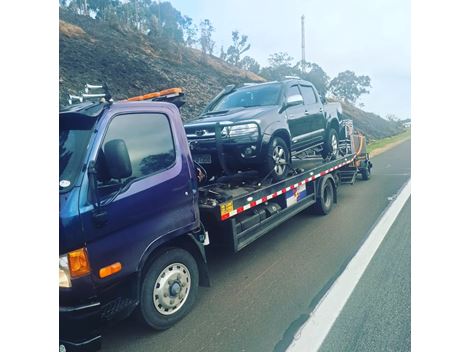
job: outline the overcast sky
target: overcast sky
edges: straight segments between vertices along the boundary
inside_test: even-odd
[[[286,51],[298,62],[301,58],[301,33],[300,16],[305,14],[306,60],[320,65],[332,79],[340,72],[348,69],[360,74],[365,74],[371,77],[372,90],[370,94],[362,97],[359,101],[365,103],[365,110],[377,113],[383,116],[393,114],[401,118],[410,118],[410,0],[331,0],[327,1],[311,0],[292,0],[288,1],[274,0],[267,1],[251,0],[170,0],[173,6],[184,14],[192,18],[196,24],[207,17],[215,27],[214,39],[216,43],[215,55],[219,56],[221,44],[225,49],[231,44],[231,30],[237,29],[242,33],[248,35],[251,48],[246,54],[255,58],[262,66],[267,65],[269,55],[275,52]]]

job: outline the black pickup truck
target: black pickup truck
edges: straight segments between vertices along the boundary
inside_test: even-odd
[[[185,128],[192,152],[194,160],[204,166],[211,175],[218,176],[227,171],[220,167],[226,165],[233,172],[253,169],[264,175],[269,175],[276,181],[284,179],[287,174],[292,155],[308,149],[312,149],[322,154],[324,158],[337,157],[341,107],[340,103],[331,103],[325,104],[312,83],[296,78],[290,78],[285,80],[256,84],[246,84],[239,87],[230,84],[216,96],[207,106],[199,118],[186,124]],[[216,146],[216,126],[219,126],[224,158],[224,164],[219,159],[220,154]]]

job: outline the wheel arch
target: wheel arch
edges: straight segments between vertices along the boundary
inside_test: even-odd
[[[278,137],[282,138],[285,142],[290,152],[291,150],[291,140],[290,135],[288,131],[284,129],[279,129],[275,131],[273,131],[275,132],[271,135],[270,140],[276,137]]]
[[[158,244],[148,249],[147,250],[142,257],[139,266],[139,288],[145,273],[157,257],[166,252],[172,248],[179,248],[188,251],[196,262],[198,267],[199,275],[199,282],[200,286],[210,286],[209,274],[206,260],[202,244],[196,240],[192,234],[184,234]]]
[[[331,118],[330,118],[327,124],[327,132],[332,128],[334,128],[337,132],[339,137],[340,130],[340,126],[338,118],[334,117],[333,117]]]

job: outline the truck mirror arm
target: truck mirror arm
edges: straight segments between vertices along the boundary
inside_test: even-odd
[[[93,206],[92,216],[95,226],[99,228],[105,225],[107,221],[107,212],[102,208],[98,193],[97,179],[96,174],[97,174],[96,167],[96,162],[92,160],[89,164],[87,171],[89,180],[90,188],[91,201]]]

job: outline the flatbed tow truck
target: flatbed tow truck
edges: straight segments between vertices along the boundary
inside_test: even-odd
[[[108,93],[102,95],[100,103],[83,102],[67,108],[60,113],[61,146],[64,150],[74,148],[65,141],[76,131],[87,131],[86,150],[78,164],[83,166],[72,179],[61,177],[60,246],[59,274],[60,280],[60,347],[62,351],[97,350],[101,345],[101,328],[104,324],[124,318],[135,311],[146,324],[156,329],[166,329],[185,316],[194,305],[199,284],[209,286],[209,281],[204,246],[224,247],[235,253],[308,207],[320,214],[328,214],[337,200],[338,186],[343,183],[354,183],[358,173],[367,181],[372,165],[365,147],[365,137],[353,131],[352,120],[342,121],[343,131],[340,143],[341,156],[333,160],[324,160],[320,157],[305,155],[301,160],[294,160],[288,177],[280,182],[272,183],[269,177],[260,178],[248,173],[230,174],[209,182],[202,166],[193,163],[179,111],[171,102],[179,106],[183,92],[179,88],[132,98],[127,101],[113,103]],[[115,133],[111,142],[106,136],[112,129],[113,123],[130,116],[136,124],[150,117],[162,125],[153,132],[163,138],[169,133],[174,145],[173,161],[148,176],[140,176],[125,185],[122,180],[134,173],[129,157],[134,141]],[[119,180],[106,187],[114,187],[114,193],[104,197],[99,183],[106,179]],[[100,152],[107,158],[108,178],[100,175],[99,165]],[[128,152],[125,141],[130,147]]]

